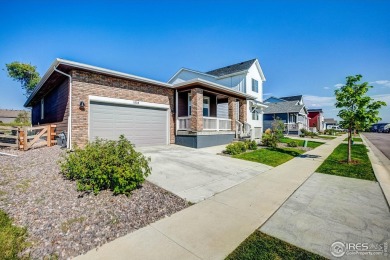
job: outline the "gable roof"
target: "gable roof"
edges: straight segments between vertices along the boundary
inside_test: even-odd
[[[206,72],[206,74],[208,74],[219,77],[226,75],[249,70],[250,67],[255,63],[256,59],[253,59],[246,61],[230,65],[220,68],[216,69]]]
[[[272,96],[264,100],[264,103],[268,103],[266,102],[273,103],[277,103],[275,102],[271,102],[268,100],[279,100],[280,102],[284,102],[287,100],[283,100],[283,99]]]
[[[292,96],[282,97],[278,98],[280,99],[288,101],[300,101],[302,99],[302,95],[295,95],[297,96]]]
[[[137,76],[130,74],[107,69],[99,67],[77,62],[56,58],[55,60],[34,89],[31,95],[29,96],[24,105],[26,107],[31,106],[31,102],[47,81],[55,74],[61,75],[55,70],[59,68],[61,72],[68,73],[72,69],[78,69],[91,72],[117,77],[121,78],[134,80],[155,85],[165,87],[172,88],[171,84],[159,81]]]
[[[299,113],[304,107],[304,105],[297,105],[297,102],[295,101],[286,101],[284,102],[272,103],[268,103],[266,104],[268,107],[264,109],[264,114],[268,114],[285,113]]]

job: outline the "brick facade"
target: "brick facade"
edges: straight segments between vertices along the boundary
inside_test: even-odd
[[[242,124],[243,123],[247,122],[247,101],[245,100],[240,100],[239,103],[239,120]]]
[[[191,89],[191,130],[194,131],[202,131],[203,129],[203,89],[198,88],[195,88]]]
[[[174,90],[169,88],[131,80],[118,78],[94,73],[77,70],[71,70],[72,82],[72,145],[84,146],[88,141],[88,127],[89,95],[123,99],[162,104],[170,105],[170,143],[175,143],[175,123]],[[79,107],[80,101],[84,101],[85,105],[85,109],[81,110]]]
[[[231,127],[232,131],[235,131],[236,129],[236,98],[230,97],[228,99],[228,118],[231,119]]]

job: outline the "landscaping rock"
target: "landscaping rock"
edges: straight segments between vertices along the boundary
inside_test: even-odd
[[[60,149],[58,145],[24,152],[14,152],[18,157],[0,155],[0,209],[4,210],[13,218],[15,224],[27,227],[29,235],[28,241],[33,245],[25,251],[34,259],[52,256],[61,259],[71,258],[84,253],[94,248],[172,214],[185,208],[189,205],[186,201],[169,192],[146,181],[140,189],[136,190],[128,197],[124,195],[113,196],[112,191],[103,191],[97,196],[90,193],[82,193],[77,191],[75,182],[64,179],[59,170],[58,161],[65,151]]]

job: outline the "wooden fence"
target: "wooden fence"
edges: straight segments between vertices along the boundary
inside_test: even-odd
[[[28,150],[32,148],[36,148],[44,146],[51,146],[57,143],[55,139],[56,133],[55,131],[56,125],[43,125],[45,126],[27,127],[20,127],[0,126],[0,146],[13,148],[23,150]]]

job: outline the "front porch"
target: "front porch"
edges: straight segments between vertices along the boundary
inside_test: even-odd
[[[231,90],[225,87],[222,89],[216,89],[211,86],[206,86],[197,84],[178,88],[176,92],[176,144],[197,148],[226,144],[232,142],[234,138],[244,134],[246,128],[244,127],[247,122],[246,114],[247,107],[246,94]]]

